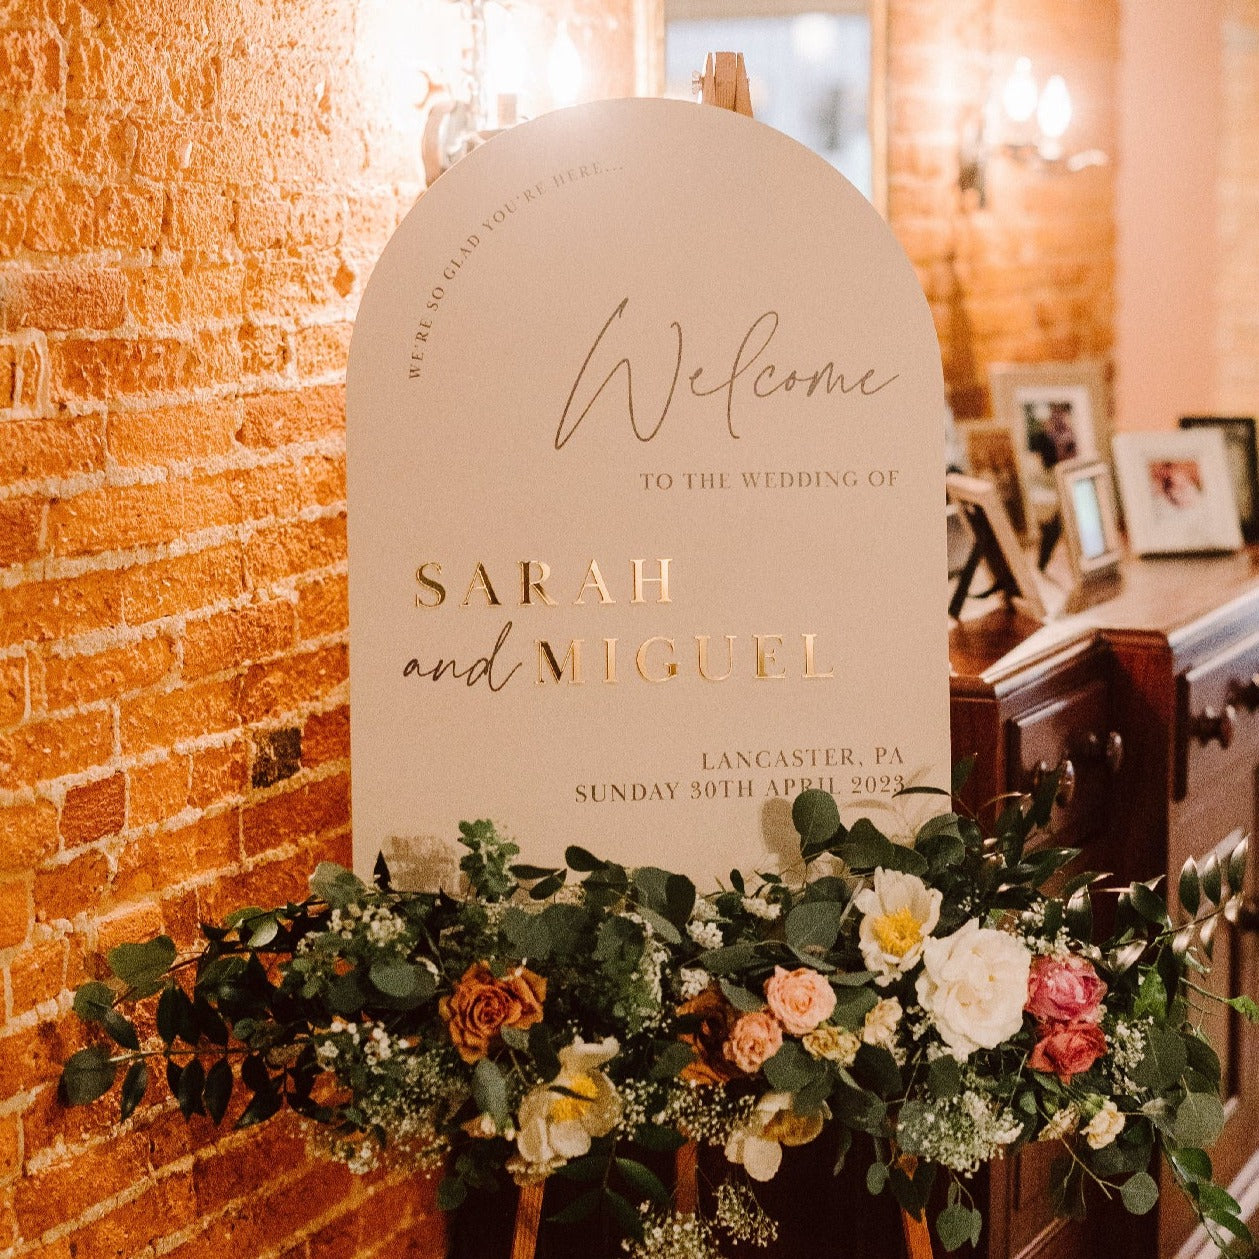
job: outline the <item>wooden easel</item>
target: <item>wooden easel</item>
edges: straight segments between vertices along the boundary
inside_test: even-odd
[[[753,117],[748,80],[743,53],[718,52],[707,55],[703,74],[695,76],[701,103],[731,110],[748,117]],[[534,1259],[545,1181],[540,1180],[521,1186],[511,1259]],[[692,1214],[698,1209],[698,1150],[695,1142],[689,1142],[678,1150],[675,1163],[674,1207],[681,1213]],[[901,1214],[907,1259],[933,1259],[933,1250],[925,1214],[915,1218],[902,1209]]]

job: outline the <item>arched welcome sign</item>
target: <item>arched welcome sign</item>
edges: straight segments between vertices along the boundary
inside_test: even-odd
[[[848,818],[876,806],[902,811],[932,797],[893,797],[903,784],[947,785],[949,772],[940,360],[930,313],[907,258],[871,206],[827,164],[778,132],[727,111],[667,101],[627,100],[579,106],[515,128],[464,159],[421,199],[387,245],[362,301],[351,349],[348,394],[352,760],[355,851],[361,868],[397,837],[452,836],[460,819],[489,816],[517,838],[532,863],[558,858],[571,842],[633,864],[657,864],[707,877],[772,862],[787,804],[806,785],[832,790]]]

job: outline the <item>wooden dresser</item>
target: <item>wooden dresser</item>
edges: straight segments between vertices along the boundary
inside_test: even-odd
[[[1064,842],[1083,847],[1088,868],[1110,871],[1123,880],[1177,872],[1187,856],[1203,858],[1254,829],[1259,811],[1259,547],[1230,557],[1128,561],[1111,587],[1094,592],[1089,605],[1042,628],[1002,608],[956,626],[951,636],[953,749],[955,757],[978,752],[979,764],[969,792],[974,802],[1033,786],[1038,775],[1059,768],[1063,783],[1054,822]],[[1034,1149],[991,1172],[987,1254],[990,1259],[1061,1259],[1092,1256],[1181,1259],[1214,1254],[1174,1186],[1166,1183],[1156,1212],[1140,1219],[1102,1209],[1082,1224],[1055,1219],[1047,1192],[1052,1151]],[[1228,1123],[1213,1153],[1217,1180],[1229,1186],[1253,1225],[1259,1215],[1259,1031],[1216,1015],[1213,1030],[1228,1084]],[[1259,912],[1252,892],[1217,937],[1215,981],[1234,991],[1259,991]]]

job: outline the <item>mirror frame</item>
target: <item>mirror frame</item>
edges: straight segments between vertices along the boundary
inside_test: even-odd
[[[871,56],[868,113],[871,147],[872,203],[886,220],[888,196],[888,0],[791,0],[721,0],[720,13],[722,17],[756,16],[777,12],[785,14],[823,10],[836,11],[866,11],[871,27]],[[664,93],[665,75],[666,0],[634,0],[635,46],[635,81],[637,95],[658,96]],[[710,0],[672,0],[678,8],[710,9],[715,7]]]

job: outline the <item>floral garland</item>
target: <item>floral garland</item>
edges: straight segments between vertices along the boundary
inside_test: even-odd
[[[980,1165],[1036,1140],[1064,1144],[1058,1191],[1064,1210],[1082,1209],[1085,1188],[1095,1182],[1137,1214],[1153,1208],[1159,1188],[1148,1168],[1157,1149],[1223,1252],[1245,1254],[1251,1241],[1236,1203],[1212,1181],[1207,1148],[1222,1127],[1219,1060],[1199,1026],[1215,923],[1244,878],[1246,845],[1180,873],[1175,922],[1155,879],[1116,893],[1109,937],[1094,943],[1092,900],[1100,875],[1073,872],[1080,853],[1043,840],[1057,784],[1049,778],[1034,796],[1004,800],[991,839],[963,812],[934,816],[907,842],[893,842],[865,818],[846,828],[830,795],[809,790],[793,804],[801,858],[798,876],[730,873],[728,888],[701,896],[689,879],[654,867],[631,869],[570,847],[563,869],[517,864],[518,848],[486,822],[461,825],[463,890],[395,891],[382,860],[370,886],[339,866],[318,867],[309,900],[275,909],[243,908],[205,931],[205,947],[181,959],[168,937],[111,949],[108,978],[81,986],[73,1008],[112,1037],[69,1058],[61,1082],[70,1103],[90,1103],[120,1083],[124,1119],[141,1103],[158,1059],[179,1110],[248,1127],[287,1106],[323,1128],[326,1147],[361,1171],[382,1160],[445,1171],[438,1202],[455,1211],[470,1191],[511,1177],[526,1185],[558,1173],[581,1190],[560,1217],[609,1216],[633,1256],[716,1256],[725,1240],[767,1244],[777,1232],[754,1190],[778,1171],[784,1146],[806,1145],[831,1125],[844,1153],[867,1164],[866,1185],[920,1218],[940,1169],[950,1181],[935,1227],[945,1250],[978,1240],[983,1222],[965,1182]],[[688,1141],[720,1148],[728,1169],[706,1216],[673,1212],[668,1189],[635,1151],[671,1151]],[[156,998],[155,1035],[144,1043],[126,1007]],[[1247,997],[1226,1002],[1251,1019],[1259,1010]]]

